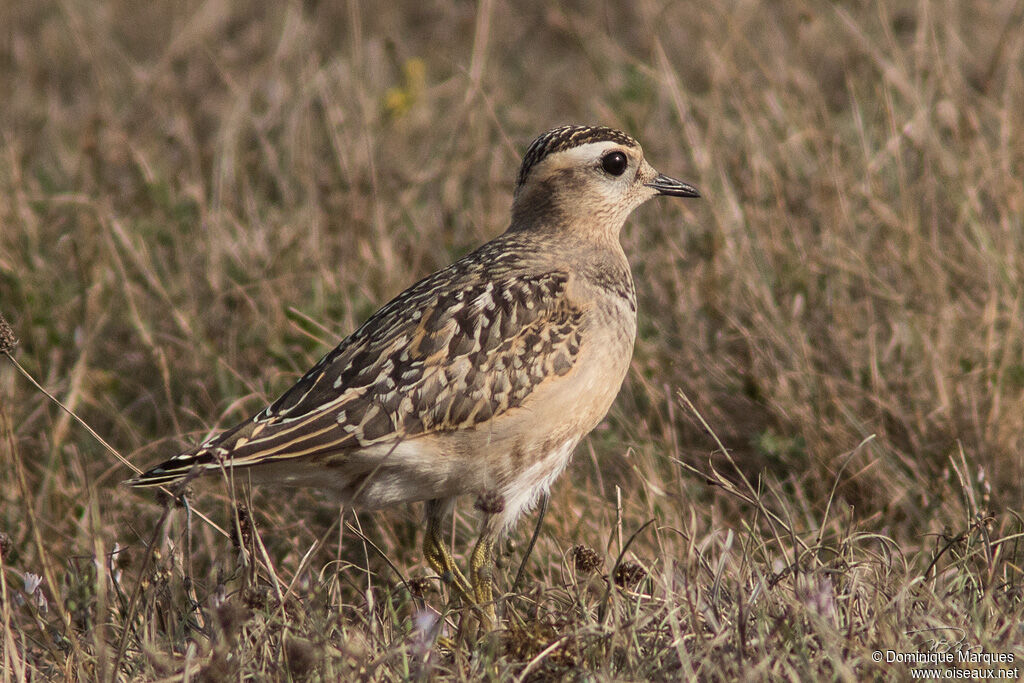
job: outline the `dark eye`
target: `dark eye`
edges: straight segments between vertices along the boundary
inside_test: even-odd
[[[602,168],[609,174],[615,176],[619,176],[623,174],[628,165],[628,160],[625,154],[616,150],[606,155],[602,159]]]

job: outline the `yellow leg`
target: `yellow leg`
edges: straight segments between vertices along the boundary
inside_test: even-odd
[[[484,630],[490,630],[491,626],[496,620],[496,616],[493,595],[493,572],[494,566],[491,560],[491,554],[493,543],[493,536],[485,524],[471,556],[470,565],[470,573],[474,595],[476,603],[481,609],[483,618],[481,624]]]
[[[446,583],[450,583],[454,591],[468,604],[475,604],[469,582],[455,564],[444,543],[441,527],[441,516],[430,514],[428,522],[428,528],[425,536],[423,549],[425,558],[430,566]]]
[[[493,565],[491,553],[496,532],[496,518],[489,512],[483,522],[479,537],[470,558],[470,581],[465,577],[455,564],[443,540],[442,524],[445,514],[444,504],[440,501],[431,501],[427,507],[428,527],[424,542],[424,557],[430,565],[463,601],[466,605],[471,607],[479,619],[481,628],[488,632],[496,621],[496,614],[493,595]]]

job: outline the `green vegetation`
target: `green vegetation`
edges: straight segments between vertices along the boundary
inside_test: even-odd
[[[642,322],[632,371],[608,419],[581,447],[552,492],[550,512],[502,630],[481,638],[458,628],[461,615],[421,561],[419,508],[352,515],[314,491],[228,490],[218,481],[195,485],[189,511],[117,486],[132,471],[0,358],[0,680],[482,679],[906,679],[915,664],[874,662],[872,652],[982,651],[1024,657],[1024,519],[1024,6],[1021,2],[819,3],[607,3],[591,11],[580,3],[260,3],[246,9],[223,0],[142,3],[10,0],[0,13],[0,309],[20,341],[12,358],[131,461],[145,466],[260,408],[388,297],[503,230],[519,156],[534,134],[566,122],[609,124],[634,133],[657,168],[700,187],[701,202],[653,202],[636,212],[623,237],[637,280]],[[475,512],[467,499],[453,520],[456,554],[463,563],[475,536]],[[504,587],[509,588],[532,529],[524,519],[504,550]]]

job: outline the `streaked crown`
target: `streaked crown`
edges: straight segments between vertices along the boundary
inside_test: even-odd
[[[540,135],[532,142],[525,155],[516,181],[516,193],[523,186],[533,168],[549,155],[586,144],[606,141],[633,147],[640,147],[636,140],[624,132],[604,126],[565,125],[548,131]]]

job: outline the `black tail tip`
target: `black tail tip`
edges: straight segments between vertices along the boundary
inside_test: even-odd
[[[133,488],[147,488],[165,485],[174,484],[181,481],[187,477],[188,472],[175,472],[169,471],[161,467],[155,467],[129,479],[123,481],[122,485]]]

